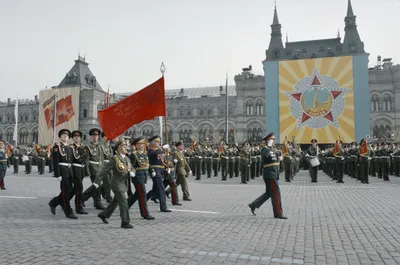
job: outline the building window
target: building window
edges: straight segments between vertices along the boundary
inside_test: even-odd
[[[379,98],[375,96],[373,97],[372,97],[371,101],[370,105],[371,103],[370,109],[371,107],[371,111],[378,111],[379,109]]]
[[[192,115],[192,113],[190,109],[187,110],[187,115],[190,116]]]
[[[0,117],[0,122],[2,122],[2,117]]]
[[[208,111],[208,116],[212,116],[212,110],[210,108]]]
[[[83,135],[83,139],[85,142],[86,138],[86,134]]]
[[[223,116],[225,115],[225,110],[223,109],[220,110],[220,115]]]
[[[184,112],[181,108],[180,112],[180,116],[183,117],[184,116]]]
[[[26,114],[25,118],[25,122],[28,121],[28,116]]]
[[[180,130],[179,133],[179,139],[177,140],[182,141],[184,140],[184,135],[182,130]]]
[[[204,114],[204,110],[200,110],[200,116],[203,116]]]
[[[87,118],[88,114],[88,110],[86,109],[84,109],[83,112],[83,118]]]
[[[390,111],[392,109],[391,106],[391,99],[390,97],[386,97],[384,101],[383,108],[385,111]]]
[[[251,103],[247,103],[246,106],[246,115],[251,115],[255,114],[253,112],[253,105]]]
[[[230,116],[233,115],[233,109],[230,108],[229,110],[229,114]]]
[[[23,120],[23,116],[20,116],[20,120],[22,123]]]

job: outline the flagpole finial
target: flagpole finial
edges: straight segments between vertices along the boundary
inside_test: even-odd
[[[162,62],[160,67],[160,71],[164,77],[164,75],[165,71],[166,73],[166,68],[163,62]]]

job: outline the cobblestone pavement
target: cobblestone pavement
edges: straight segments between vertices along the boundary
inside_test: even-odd
[[[252,215],[247,205],[264,191],[263,179],[257,178],[247,185],[240,185],[238,177],[221,183],[220,177],[196,181],[191,177],[189,183],[192,202],[182,202],[183,206],[173,206],[168,202],[171,213],[160,213],[157,205],[150,201],[149,208],[156,220],[150,221],[141,219],[136,205],[129,211],[135,229],[127,230],[121,229],[118,208],[107,225],[101,222],[91,200],[87,202],[88,215],[75,220],[66,219],[59,207],[54,217],[50,212],[47,202],[60,191],[58,181],[48,174],[43,176],[19,174],[13,176],[10,171],[6,179],[7,190],[0,193],[0,264],[195,264],[388,264],[400,264],[400,178],[392,177],[390,183],[371,177],[371,184],[364,185],[345,176],[345,184],[336,184],[320,171],[319,183],[311,183],[306,171],[301,171],[292,183],[281,182],[282,204],[287,220],[274,220],[270,201],[256,211],[257,216]],[[88,187],[89,183],[86,178],[84,184]]]

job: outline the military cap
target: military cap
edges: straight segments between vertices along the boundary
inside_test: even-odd
[[[175,143],[176,148],[177,147],[184,144],[183,143],[182,141],[179,141]]]
[[[264,136],[263,140],[275,139],[275,136],[273,132],[269,133],[265,138]]]
[[[318,143],[317,139],[313,139],[312,138],[311,143]]]
[[[123,139],[119,139],[115,145],[114,148],[116,151],[118,149],[120,145],[126,145],[126,143]]]
[[[67,129],[61,129],[58,134],[58,135],[60,138],[62,134],[67,134],[70,138],[71,136],[71,132]]]
[[[89,131],[89,135],[91,136],[96,134],[100,135],[101,133],[101,131],[97,128],[93,128]]]
[[[4,142],[2,143],[6,144],[5,140],[1,139],[0,138],[0,142]]]
[[[72,137],[75,137],[73,136],[80,135],[78,136],[82,137],[82,132],[78,130],[74,130],[72,133]]]
[[[150,142],[158,138],[161,139],[161,137],[157,135],[152,136],[150,139],[149,137],[149,142]]]
[[[138,137],[132,141],[131,142],[132,145],[141,144],[141,143],[145,143],[145,138],[143,136],[139,136],[141,137]]]

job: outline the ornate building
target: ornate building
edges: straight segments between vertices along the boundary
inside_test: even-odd
[[[250,68],[243,68],[243,72],[235,76],[235,85],[228,87],[228,108],[225,107],[226,95],[224,86],[197,88],[186,88],[166,90],[167,112],[169,141],[184,140],[188,145],[193,137],[198,140],[217,143],[219,136],[225,135],[225,114],[228,110],[229,122],[229,142],[248,140],[252,142],[260,141],[270,127],[266,123],[265,112],[271,106],[266,106],[265,95],[265,81],[264,76],[254,75]],[[390,139],[395,140],[400,140],[398,132],[400,128],[400,65],[393,65],[390,59],[384,59],[382,64],[379,56],[377,66],[369,69],[370,109],[370,134],[380,140]],[[286,41],[286,47],[283,47],[281,29],[276,8],[274,13],[270,44],[266,54],[268,60],[313,58],[318,57],[329,57],[353,53],[364,53],[364,46],[356,29],[355,18],[352,7],[349,0],[346,19],[346,35],[342,44],[340,36],[330,39],[313,41],[291,42]],[[97,110],[104,108],[105,93],[90,70],[85,59],[79,56],[74,65],[59,84],[52,89],[76,86],[81,87],[79,117],[79,127],[84,134],[84,142],[88,138],[88,132],[92,127],[99,126],[97,118]],[[18,142],[23,145],[38,141],[38,107],[39,101],[36,95],[35,100],[22,100],[19,105]],[[15,100],[9,100],[0,103],[0,137],[11,143],[16,119],[14,117]],[[126,135],[133,137],[141,135],[149,136],[160,133],[159,119],[155,119],[138,124],[127,130]],[[112,95],[111,104],[116,102],[132,93],[122,93]]]

